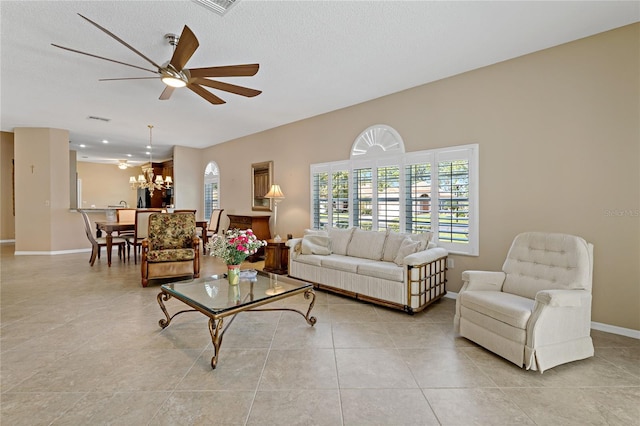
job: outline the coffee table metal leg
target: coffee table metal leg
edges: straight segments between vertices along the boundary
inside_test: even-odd
[[[167,310],[164,304],[163,300],[166,301],[170,299],[172,295],[162,292],[160,292],[157,297],[158,304],[159,304],[161,309],[167,318],[159,320],[159,324],[161,328],[165,328],[170,324],[171,320],[171,318],[167,311]]]
[[[212,341],[214,348],[214,355],[211,360],[211,365],[212,369],[215,369],[217,364],[221,344],[224,332],[221,332],[223,324],[223,319],[221,318],[216,321],[212,317],[209,320],[209,330],[211,335]]]
[[[309,300],[311,297],[311,301],[309,307],[305,316],[306,321],[311,325],[315,325],[317,321],[316,317],[312,316],[310,316],[311,310],[313,309],[315,302],[315,297],[316,297],[315,293],[313,289],[308,289],[304,294],[305,299]]]

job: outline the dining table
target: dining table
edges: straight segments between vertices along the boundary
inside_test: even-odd
[[[113,237],[113,232],[131,231],[135,230],[135,222],[124,222],[102,221],[96,221],[96,235],[99,239],[102,235],[102,231],[106,233],[106,242],[108,267],[111,267],[111,253]],[[206,230],[208,223],[206,220],[196,220],[196,228],[202,228],[203,232],[202,233],[203,247],[208,243],[208,236]]]

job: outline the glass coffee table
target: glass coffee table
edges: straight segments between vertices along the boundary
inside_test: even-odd
[[[235,318],[238,313],[253,311],[289,311],[296,312],[303,316],[309,325],[314,326],[317,320],[310,314],[315,302],[315,294],[311,283],[283,276],[257,271],[242,271],[240,283],[233,286],[229,285],[225,275],[214,275],[186,281],[182,281],[161,285],[157,300],[166,318],[159,321],[160,327],[166,328],[174,317],[184,312],[200,312],[209,318],[209,328],[214,348],[214,355],[211,360],[211,365],[214,370],[217,364],[221,345],[224,334]],[[306,314],[296,309],[281,307],[261,307],[302,293],[305,299],[310,301]],[[169,315],[164,303],[173,297],[191,308]],[[223,327],[225,317],[231,317],[230,321]]]

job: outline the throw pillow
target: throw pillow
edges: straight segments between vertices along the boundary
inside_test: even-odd
[[[349,243],[351,239],[354,228],[343,229],[339,228],[332,227],[327,230],[331,241],[331,252],[336,254],[345,255],[347,254],[347,248]]]
[[[404,258],[409,255],[419,251],[420,243],[412,240],[409,238],[405,238],[402,243],[393,262],[402,267],[404,263]]]
[[[384,261],[393,262],[403,241],[409,235],[400,233],[394,231],[390,231],[387,235],[385,243],[384,248],[382,259]]]
[[[420,247],[417,251],[425,250],[428,246],[429,241],[431,240],[432,234],[431,232],[422,232],[424,233],[414,234],[407,234],[408,237],[412,239],[412,240],[420,243]]]
[[[303,235],[316,235],[327,236],[328,238],[328,232],[324,230],[309,229],[305,229]]]
[[[328,236],[316,235],[305,235],[302,240],[301,249],[301,254],[310,254],[327,255],[331,254],[330,245],[330,240]]]

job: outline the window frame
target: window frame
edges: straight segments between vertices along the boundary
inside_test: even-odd
[[[220,195],[221,197],[220,186],[221,182],[220,175],[220,169],[215,161],[209,161],[205,167],[204,176],[203,192],[204,212],[204,216],[207,220],[211,215],[212,210],[217,208],[218,210],[220,207]],[[209,195],[208,190],[208,184],[217,184],[217,199],[211,198],[211,210],[209,210],[208,205],[208,199]],[[211,173],[207,173],[207,169],[211,168]]]
[[[379,219],[378,214],[378,167],[399,167],[399,197],[400,209],[398,213],[400,232],[407,232],[407,205],[408,201],[407,174],[407,166],[430,163],[430,230],[433,234],[432,241],[454,254],[479,256],[479,144],[469,144],[456,146],[399,154],[395,151],[386,156],[377,156],[373,158],[358,158],[342,161],[314,164],[310,164],[310,224],[316,226],[314,219],[316,203],[314,185],[315,175],[319,173],[328,173],[327,186],[328,197],[327,204],[327,227],[333,226],[332,220],[333,214],[333,173],[340,171],[347,172],[349,206],[348,207],[349,227],[354,226],[355,178],[355,170],[371,168],[372,205],[371,222],[372,230],[378,230]],[[457,160],[468,160],[468,238],[466,242],[441,241],[439,237],[440,226],[439,215],[440,199],[439,195],[440,183],[438,172],[440,163]]]

